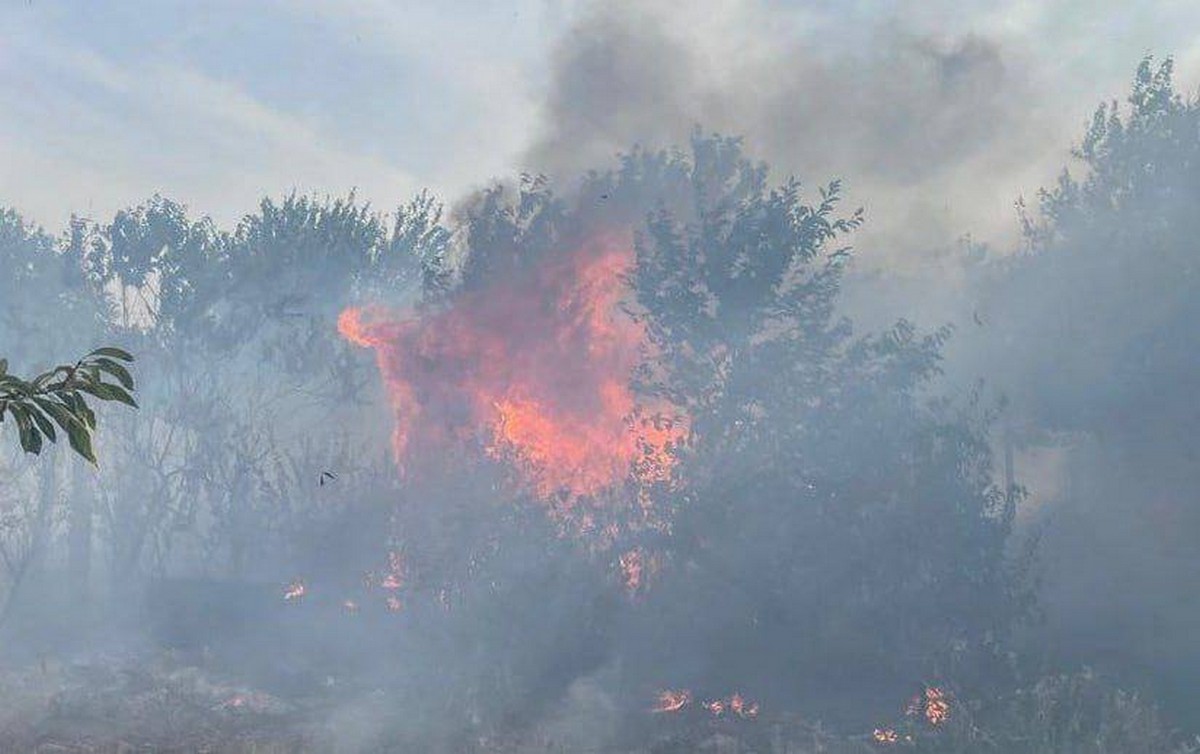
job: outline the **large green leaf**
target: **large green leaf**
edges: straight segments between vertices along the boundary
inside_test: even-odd
[[[104,347],[95,350],[88,354],[88,357],[95,356],[102,356],[120,360],[126,362],[134,362],[133,356],[121,349],[113,347]]]
[[[96,463],[91,436],[96,427],[96,417],[83,394],[91,395],[100,400],[117,402],[138,408],[131,394],[135,384],[133,376],[123,364],[132,362],[134,357],[120,348],[104,347],[93,351],[73,365],[61,365],[27,382],[8,373],[8,362],[0,358],[0,423],[8,413],[15,418],[22,448],[28,453],[40,453],[46,439],[56,443],[59,429],[65,432],[72,449],[91,463]],[[111,377],[115,382],[105,381]]]
[[[27,409],[21,403],[11,403],[10,409],[17,421],[21,446],[24,451],[34,454],[39,454],[42,446],[42,437],[32,420]]]
[[[92,446],[91,434],[88,430],[77,422],[68,425],[67,430],[67,434],[70,447],[77,453],[95,466],[97,462]]]
[[[47,414],[65,431],[69,433],[75,428],[87,433],[89,429],[82,419],[74,413],[65,405],[46,398],[34,398],[35,403]]]
[[[27,405],[25,407],[36,425],[41,434],[47,438],[52,442],[56,442],[57,437],[54,426],[36,405]]]
[[[111,359],[102,357],[96,360],[96,364],[99,369],[108,373],[115,377],[125,389],[130,391],[134,389],[134,382],[132,376],[126,368]]]
[[[92,395],[103,400],[116,401],[123,403],[137,409],[137,404],[129,394],[122,387],[112,384],[100,382],[94,383],[85,383],[78,386],[79,390]]]

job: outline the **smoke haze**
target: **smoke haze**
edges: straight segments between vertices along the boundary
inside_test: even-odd
[[[160,4],[18,3],[4,9],[0,40],[0,548],[0,750],[36,751],[133,744],[155,751],[523,752],[848,751],[894,747],[933,751],[1184,752],[1200,731],[1193,698],[1200,676],[1196,485],[1197,238],[1200,9],[1188,2],[779,2],[775,0],[409,4]],[[123,403],[124,350],[132,354],[137,408]],[[102,383],[70,392],[77,372]]]

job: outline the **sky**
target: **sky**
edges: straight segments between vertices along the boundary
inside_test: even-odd
[[[424,2],[280,0],[136,1],[0,0],[0,202],[57,231],[72,213],[100,219],[160,192],[227,226],[255,208],[260,197],[296,191],[336,196],[350,192],[386,210],[426,187],[449,204],[493,180],[529,170],[563,176],[604,163],[635,142],[656,147],[684,143],[693,126],[746,136],[749,152],[811,184],[844,176],[852,199],[865,206],[878,259],[912,267],[938,263],[939,253],[964,234],[1008,244],[1015,229],[1013,202],[1054,178],[1098,102],[1123,95],[1138,61],[1144,54],[1175,55],[1185,89],[1200,75],[1200,3],[1171,0],[809,0],[692,0],[686,3],[555,0]]]

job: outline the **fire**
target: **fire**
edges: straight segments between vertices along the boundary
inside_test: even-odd
[[[699,706],[705,710],[714,717],[719,717],[727,712],[743,719],[750,720],[755,719],[759,713],[759,705],[755,702],[748,701],[740,693],[736,692],[726,698],[718,698],[700,702]],[[684,689],[679,690],[664,690],[657,693],[655,704],[650,710],[655,713],[671,713],[678,712],[690,704],[694,700],[691,691]]]
[[[393,551],[388,554],[388,570],[380,584],[380,588],[391,591],[395,591],[401,589],[405,582],[405,569],[402,557],[399,553]]]
[[[338,329],[349,342],[374,349],[394,417],[393,450],[403,473],[417,456],[434,454],[449,442],[475,448],[515,470],[517,481],[547,504],[552,514],[580,528],[595,523],[580,502],[599,498],[631,481],[644,485],[671,480],[675,449],[687,436],[688,426],[665,402],[640,398],[630,386],[631,377],[645,362],[649,351],[645,327],[626,311],[629,297],[624,275],[634,259],[631,244],[615,235],[602,235],[553,257],[537,268],[497,279],[489,287],[460,293],[447,308],[399,318],[376,309],[346,309],[339,318]]]
[[[378,588],[384,591],[386,608],[392,612],[399,612],[404,605],[398,593],[407,584],[407,571],[403,557],[399,552],[391,551],[388,555],[387,569],[378,581]],[[375,572],[367,572],[364,576],[365,587],[369,590],[375,587],[377,578]]]
[[[734,693],[729,699],[729,708],[732,712],[740,717],[751,719],[757,717],[759,710],[758,703],[748,702],[738,693]]]
[[[873,738],[877,743],[884,744],[896,744],[899,740],[899,735],[894,729],[888,728],[883,729],[875,729],[873,733]]]
[[[396,574],[388,573],[380,585],[381,588],[389,590],[396,590],[400,588],[403,582],[400,579]]]
[[[673,713],[678,712],[688,705],[692,700],[691,692],[687,690],[663,690],[657,693],[656,704],[650,709],[654,713]]]
[[[755,719],[759,713],[759,705],[755,702],[749,702],[739,693],[735,693],[727,698],[719,698],[704,702],[702,706],[714,717],[719,717],[727,711],[744,719]]]
[[[288,601],[297,600],[305,595],[307,591],[305,584],[301,581],[295,581],[288,585],[285,589],[283,596],[284,599]]]
[[[923,691],[913,696],[905,706],[904,715],[910,718],[924,719],[931,727],[937,727],[948,721],[951,715],[951,703],[949,695],[939,687],[926,686]],[[893,745],[903,740],[907,745],[913,743],[915,737],[910,733],[905,733],[902,737],[893,727],[884,727],[873,730],[872,739],[880,745]],[[911,723],[904,726],[912,731]]]
[[[650,578],[660,570],[661,566],[658,556],[640,547],[635,547],[621,554],[618,559],[618,564],[621,574],[622,582],[628,595],[633,597],[643,592],[646,588]]]
[[[950,705],[947,696],[941,689],[935,687],[925,689],[925,716],[930,725],[937,726],[947,721],[950,716]]]
[[[939,687],[926,687],[924,692],[913,697],[906,707],[905,714],[910,717],[923,716],[929,724],[936,727],[948,721],[951,715],[951,708],[949,696]]]
[[[233,694],[217,705],[218,708],[229,709],[245,709],[257,711],[261,711],[269,706],[271,702],[270,698],[265,693],[252,691],[253,692],[241,693],[241,692]]]
[[[619,559],[619,563],[626,589],[631,595],[636,593],[641,586],[643,569],[642,554],[638,548],[622,554]]]

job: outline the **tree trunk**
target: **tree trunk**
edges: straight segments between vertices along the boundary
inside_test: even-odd
[[[72,600],[81,605],[89,600],[93,538],[93,491],[91,485],[92,468],[82,459],[73,457],[70,507],[68,517],[68,577]]]
[[[27,542],[22,552],[13,558],[10,568],[10,581],[8,590],[0,607],[0,625],[6,623],[18,605],[30,578],[36,579],[40,577],[52,533],[54,508],[56,503],[58,490],[53,453],[48,453],[39,459],[39,480],[37,506],[27,524],[29,528]]]
[[[52,538],[54,515],[59,490],[54,453],[48,453],[39,459],[39,499],[31,536],[31,564],[35,573],[43,567]]]
[[[1014,442],[1010,419],[1006,419],[1003,438],[1004,446],[1004,471],[1005,495],[1010,515],[1015,514],[1016,499],[1015,494]]]

